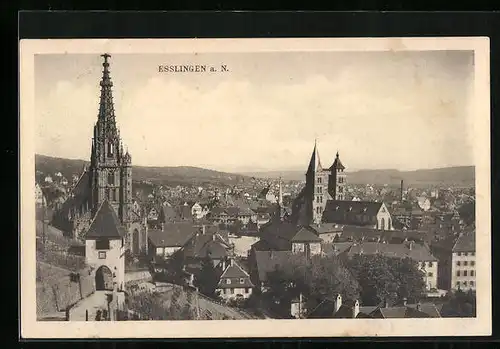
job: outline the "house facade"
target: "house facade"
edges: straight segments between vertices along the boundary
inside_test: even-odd
[[[223,299],[226,300],[241,298],[242,299],[248,299],[252,293],[254,285],[250,280],[250,276],[238,263],[231,259],[230,264],[225,267],[218,283],[216,290]]]

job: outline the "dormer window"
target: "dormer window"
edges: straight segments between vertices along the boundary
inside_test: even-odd
[[[226,284],[231,284],[231,280],[230,279],[226,279]]]
[[[242,284],[244,283],[244,279],[242,278],[241,277],[239,281],[241,285]]]

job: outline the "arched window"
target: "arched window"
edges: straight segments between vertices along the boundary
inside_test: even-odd
[[[381,220],[381,229],[384,230],[385,230],[385,220],[383,217]]]

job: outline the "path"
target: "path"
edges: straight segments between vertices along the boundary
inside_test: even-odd
[[[69,321],[86,321],[86,310],[88,310],[88,321],[95,321],[97,310],[102,309],[108,309],[107,301],[107,297],[106,295],[111,293],[111,291],[97,291],[90,296],[83,299],[72,307],[70,310],[70,317]],[[113,310],[113,306],[114,302],[110,304],[111,311]]]

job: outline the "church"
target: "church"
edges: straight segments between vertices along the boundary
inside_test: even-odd
[[[338,151],[332,165],[327,169],[322,167],[316,141],[314,147],[306,174],[306,184],[294,201],[292,212],[292,219],[297,225],[308,226],[314,224],[321,224],[323,213],[328,200],[345,200],[346,190],[346,175],[344,172],[345,168],[341,161]]]
[[[369,227],[382,230],[393,230],[392,219],[389,211],[383,202],[359,201],[346,200],[347,182],[345,168],[340,159],[338,151],[332,165],[328,168],[323,168],[320,159],[317,144],[315,143],[306,175],[306,184],[293,202],[292,219],[293,223],[302,226],[317,226],[323,223]]]
[[[114,211],[122,229],[126,232],[124,237],[126,249],[134,255],[138,255],[147,251],[147,227],[143,218],[138,215],[133,209],[132,190],[132,162],[131,155],[124,148],[116,122],[112,91],[113,84],[111,79],[109,67],[110,54],[103,54],[103,65],[102,78],[100,82],[100,100],[97,121],[94,126],[91,150],[90,165],[85,167],[67,199],[61,206],[54,216],[52,224],[73,238],[84,240],[100,206],[106,201]]]

